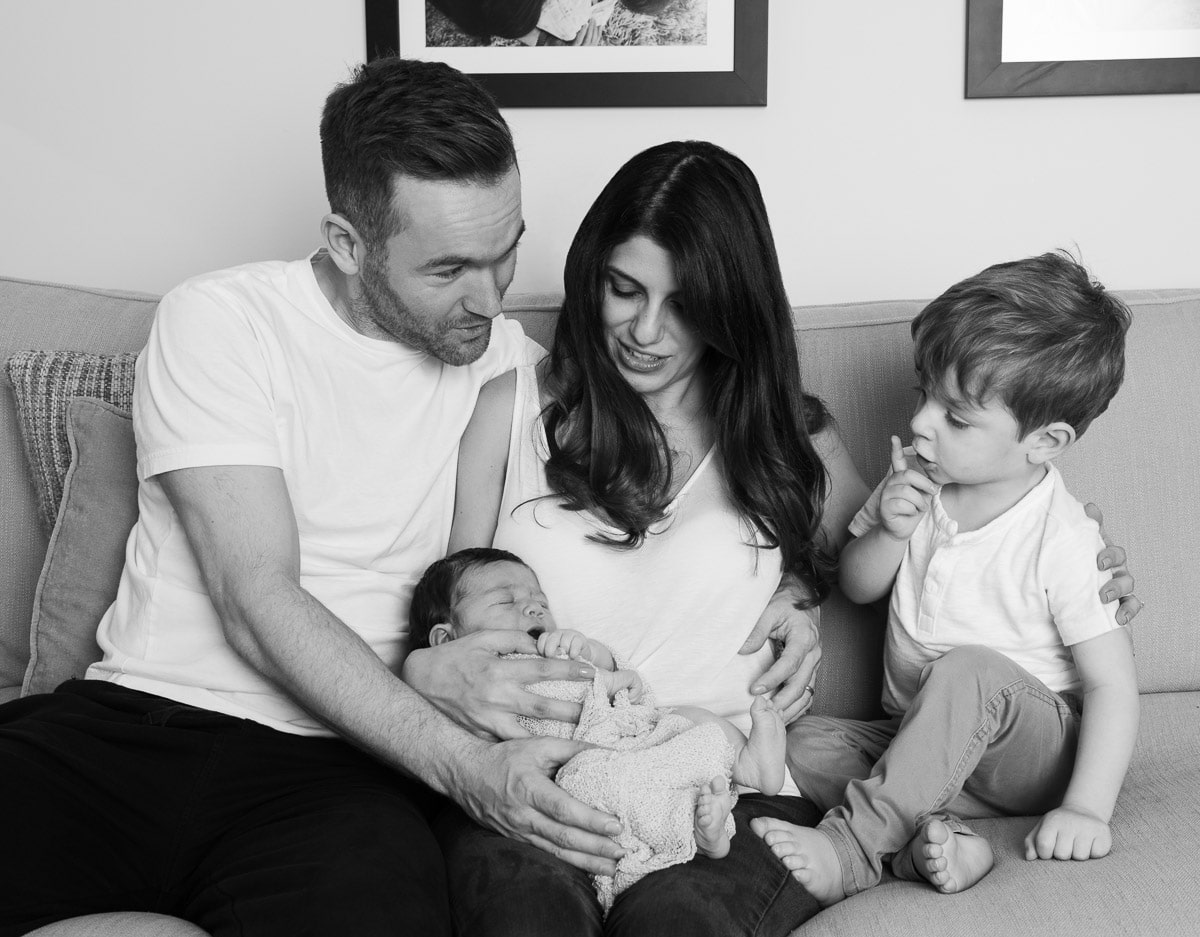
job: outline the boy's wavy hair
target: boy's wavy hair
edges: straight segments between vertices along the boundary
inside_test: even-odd
[[[606,340],[602,314],[610,256],[617,246],[641,234],[671,254],[682,296],[683,315],[707,347],[701,363],[709,378],[709,410],[716,429],[716,446],[732,502],[744,519],[759,530],[767,546],[781,549],[783,568],[798,575],[809,587],[814,605],[828,593],[833,564],[820,539],[819,524],[828,484],[825,469],[809,438],[830,420],[821,401],[802,392],[792,318],[762,195],[753,173],[740,159],[710,142],[667,142],[636,155],[617,172],[589,209],[568,252],[565,270],[565,298],[547,368],[545,422],[549,446],[547,479],[569,509],[590,511],[620,532],[618,537],[594,536],[618,547],[637,547],[665,514],[673,474],[666,435],[644,401],[617,370]]]
[[[446,64],[389,57],[362,64],[348,81],[338,86],[326,99],[320,126],[321,149],[327,195],[332,210],[349,220],[370,245],[378,245],[401,228],[393,202],[393,185],[397,174],[433,181],[455,181],[494,184],[517,164],[512,135],[491,96],[477,82]]]
[[[1019,425],[1018,439],[1046,424],[1062,421],[1074,427],[1077,437],[1104,411],[1122,383],[1124,372],[1124,341],[1132,316],[1127,306],[1092,279],[1085,268],[1064,251],[995,265],[954,285],[927,306],[911,323],[916,368],[924,391],[946,393],[948,386],[974,406],[996,397],[1008,408]]]
[[[409,632],[410,650],[428,647],[431,630],[437,624],[453,622],[453,610],[460,597],[458,586],[467,572],[501,562],[510,562],[526,565],[518,556],[500,549],[479,547],[460,550],[431,564],[426,570],[414,589],[409,614]]]

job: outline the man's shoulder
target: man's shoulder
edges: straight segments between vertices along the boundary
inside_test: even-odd
[[[297,261],[263,261],[243,264],[194,275],[182,281],[165,295],[169,297],[207,292],[218,293],[223,291],[250,288],[272,288],[287,280],[291,269]]]

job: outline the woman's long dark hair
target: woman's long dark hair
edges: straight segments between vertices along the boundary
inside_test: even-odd
[[[712,143],[691,141],[661,144],[635,156],[618,171],[589,209],[567,254],[564,301],[544,383],[549,402],[543,414],[549,444],[548,481],[569,509],[591,511],[622,534],[606,539],[617,546],[637,547],[668,507],[672,470],[666,435],[646,404],[619,373],[606,344],[602,315],[607,265],[614,249],[632,237],[643,234],[672,255],[688,323],[708,346],[703,361],[709,385],[708,405],[730,495],[740,514],[759,529],[768,546],[781,549],[783,568],[796,574],[812,589],[814,605],[828,594],[833,565],[818,532],[828,478],[809,437],[830,420],[821,401],[802,392],[792,319],[762,196],[754,174],[740,159]]]

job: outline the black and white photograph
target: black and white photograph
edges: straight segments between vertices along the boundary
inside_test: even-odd
[[[1200,934],[1200,575],[1200,0],[0,0],[0,624],[0,937],[1193,937]]]

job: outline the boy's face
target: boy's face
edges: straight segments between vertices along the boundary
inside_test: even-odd
[[[454,606],[454,634],[460,636],[484,630],[523,630],[534,636],[557,629],[538,579],[528,566],[503,560],[464,573],[457,587],[458,596]]]
[[[1039,435],[1037,430],[1020,438],[1018,421],[998,398],[989,398],[979,405],[967,401],[951,381],[942,386],[922,393],[910,424],[913,434],[913,444],[921,468],[930,479],[939,484],[978,485],[1017,479],[1038,471],[1044,459],[1030,459],[1036,449]]]

